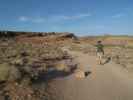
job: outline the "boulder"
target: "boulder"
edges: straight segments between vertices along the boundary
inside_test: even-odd
[[[10,67],[8,64],[4,63],[2,64],[0,64],[0,81],[4,81],[8,80],[9,75]]]
[[[85,78],[85,72],[79,69],[75,72],[75,76],[77,79],[81,79]]]
[[[56,70],[61,71],[70,71],[67,64],[66,65],[64,61],[61,62],[58,62],[55,67],[56,67]]]
[[[8,65],[10,64],[4,63],[2,64],[0,64],[0,79],[1,83],[3,81],[13,81],[18,79],[22,76],[21,75],[19,71],[16,67],[12,66]]]
[[[21,73],[15,66],[11,66],[10,69],[8,79],[8,81],[14,81],[18,79],[21,79]]]

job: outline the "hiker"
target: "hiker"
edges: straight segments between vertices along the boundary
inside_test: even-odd
[[[102,43],[102,41],[97,41],[96,48],[96,53],[98,60],[98,64],[102,65],[100,64],[102,64],[102,60],[104,53],[104,48],[103,50],[104,47]]]

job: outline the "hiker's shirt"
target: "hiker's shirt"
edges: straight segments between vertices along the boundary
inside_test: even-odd
[[[96,52],[99,53],[103,53],[104,54],[103,46],[104,47],[102,44],[97,44],[96,47],[97,48]]]

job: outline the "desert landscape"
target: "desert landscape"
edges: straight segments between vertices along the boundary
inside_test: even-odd
[[[73,33],[69,33],[65,32],[64,33],[50,32],[28,32],[6,31],[0,31],[0,89],[0,100],[132,100],[133,96],[133,85],[132,87],[133,79],[133,36],[116,36],[112,35],[94,36],[87,36],[81,37],[77,36]],[[105,62],[104,65],[98,65],[96,58],[96,52],[95,43],[100,40],[104,43],[105,54],[103,60]]]

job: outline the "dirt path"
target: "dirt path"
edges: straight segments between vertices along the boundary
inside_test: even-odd
[[[59,97],[58,100],[133,100],[133,78],[129,77],[127,72],[123,69],[117,65],[112,62],[109,63],[103,66],[97,65],[96,63],[95,56],[90,56],[86,54],[78,53],[74,52],[76,53],[72,53],[72,55],[76,56],[76,60],[80,63],[81,66],[84,71],[91,71],[91,72],[88,77],[87,77],[84,79],[80,79],[80,80],[75,78],[74,75],[69,76],[62,79],[57,79],[55,82],[55,86],[58,87],[57,90],[56,90]]]

